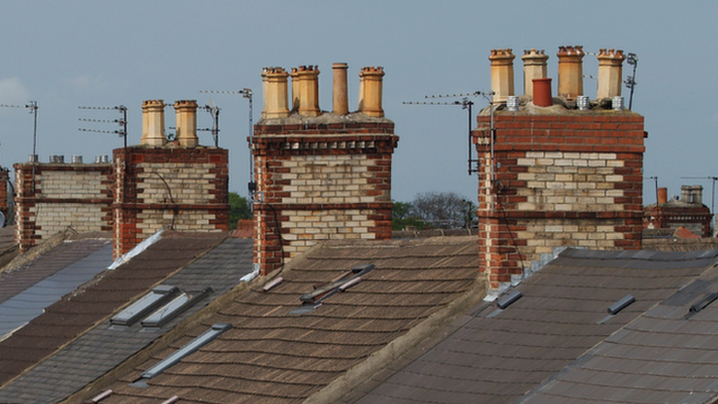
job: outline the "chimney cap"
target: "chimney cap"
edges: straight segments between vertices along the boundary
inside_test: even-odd
[[[623,50],[620,50],[608,49],[608,52],[604,47],[603,49],[599,49],[597,56],[598,59],[620,59],[622,62],[626,58],[623,52]]]
[[[557,54],[557,56],[566,56],[583,57],[586,53],[582,50],[583,46],[575,45],[577,46],[559,46],[559,50]]]
[[[493,61],[496,60],[500,60],[505,59],[510,61],[514,59],[515,57],[516,56],[512,53],[512,49],[510,48],[506,48],[504,49],[491,49],[491,54],[490,52],[489,60]]]

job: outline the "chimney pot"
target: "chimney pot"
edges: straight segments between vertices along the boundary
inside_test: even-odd
[[[349,113],[348,106],[347,73],[348,65],[345,63],[334,63],[332,67],[333,69],[333,113],[337,115],[345,115]]]
[[[511,49],[492,49],[489,58],[491,65],[491,87],[494,94],[494,102],[506,102],[508,97],[514,95],[514,80],[513,61],[515,57]]]
[[[625,57],[622,50],[613,51],[615,49],[600,49],[597,58],[599,63],[598,72],[598,80],[597,99],[610,98],[621,96],[622,80],[622,67]]]
[[[553,101],[551,91],[551,86],[552,78],[538,78],[533,80],[533,99],[534,105],[541,107],[549,107],[553,105]]]
[[[72,154],[71,159],[72,164],[81,164],[83,163],[83,159],[81,155],[73,155]]]
[[[312,117],[318,116],[321,112],[319,108],[318,99],[318,76],[320,72],[317,66],[307,65],[309,66],[300,66],[298,70],[299,88],[299,104],[298,111],[300,115]]]
[[[582,60],[585,54],[581,46],[560,46],[557,54],[559,71],[558,72],[558,95],[570,100],[576,99],[579,95],[583,95],[583,79]]]
[[[262,118],[269,119],[284,118],[290,115],[287,102],[288,90],[288,80],[289,74],[282,67],[265,67],[262,72],[263,84],[263,105]]]
[[[529,95],[533,95],[533,79],[538,78],[547,78],[547,61],[549,56],[545,54],[544,50],[537,51],[537,50],[533,48],[529,50],[524,50],[524,54],[522,57],[524,64],[524,94]]]
[[[181,100],[175,102],[174,106],[176,114],[176,137],[180,146],[188,148],[198,147],[196,112],[198,107],[196,100]]]
[[[142,106],[143,114],[143,133],[140,144],[160,147],[164,145],[167,141],[165,134],[165,130],[164,109],[165,105],[162,99],[157,100],[150,100],[144,101]]]
[[[663,204],[667,203],[668,199],[668,195],[667,188],[663,187],[659,187],[658,190],[658,204]]]
[[[372,67],[362,67],[360,74],[360,88],[359,111],[370,117],[384,117],[384,113],[382,105],[383,89],[383,80],[384,72],[383,67]]]

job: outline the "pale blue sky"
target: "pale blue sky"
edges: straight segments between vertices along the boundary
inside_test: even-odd
[[[701,183],[706,189],[704,201],[710,205],[711,181],[681,180],[681,176],[718,176],[714,147],[718,110],[712,101],[718,93],[716,23],[718,2],[631,1],[512,1],[508,2],[486,1],[174,1],[38,1],[4,2],[0,10],[0,104],[23,104],[32,99],[39,102],[38,153],[44,163],[50,154],[83,155],[86,162],[123,144],[115,135],[78,132],[78,128],[90,126],[77,118],[113,119],[114,115],[79,111],[77,106],[129,106],[129,144],[138,144],[141,134],[141,101],[161,98],[170,103],[180,99],[195,99],[204,106],[210,98],[199,90],[237,90],[248,87],[255,91],[255,123],[261,108],[261,68],[267,66],[319,65],[320,71],[320,108],[331,110],[331,63],[349,63],[350,109],[356,109],[359,68],[366,66],[384,66],[384,109],[401,139],[394,156],[393,199],[409,202],[417,192],[452,191],[476,200],[477,178],[467,174],[467,114],[459,107],[402,105],[402,101],[422,101],[424,95],[490,90],[489,53],[491,48],[512,48],[519,57],[528,48],[546,49],[550,77],[556,77],[556,52],[559,45],[583,45],[586,51],[597,52],[599,48],[617,48],[639,55],[634,111],[645,116],[647,132],[644,176],[659,176],[659,186],[668,186],[670,194],[679,194],[681,183]],[[220,145],[230,150],[231,189],[245,195],[248,178],[248,100],[236,95],[213,95],[214,102],[222,109]],[[24,109],[0,109],[0,165],[7,166],[26,159],[32,148],[32,118]],[[594,56],[584,58],[584,74],[596,76],[597,64]],[[645,181],[645,203],[654,202],[653,181]],[[522,88],[521,62],[516,58],[516,89]],[[595,96],[595,80],[585,79],[585,94]],[[200,111],[199,127],[210,127],[209,114]],[[212,143],[208,132],[199,137],[202,144]],[[173,112],[170,108],[166,125],[174,126]],[[487,104],[478,97],[474,111]],[[97,128],[115,129],[109,124]]]

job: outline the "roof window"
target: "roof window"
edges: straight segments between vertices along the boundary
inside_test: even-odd
[[[153,311],[158,307],[168,301],[180,291],[177,287],[164,285],[161,285],[156,287],[151,291],[110,319],[110,323],[114,325],[130,326],[142,317]]]
[[[156,364],[146,371],[142,373],[140,379],[129,385],[136,387],[147,387],[146,380],[154,378],[179,362],[184,358],[195,352],[205,345],[217,338],[221,334],[231,329],[232,325],[228,323],[216,323],[211,328],[200,335],[184,346]]]
[[[160,327],[168,322],[187,309],[192,306],[212,292],[212,288],[208,287],[193,295],[186,292],[180,294],[153,313],[141,322],[142,327]]]

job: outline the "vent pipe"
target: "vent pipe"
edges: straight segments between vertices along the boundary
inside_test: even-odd
[[[568,100],[572,100],[583,94],[583,79],[582,60],[585,54],[581,46],[560,46],[557,54],[558,60],[558,95],[562,96]]]
[[[174,106],[176,113],[176,138],[181,147],[193,148],[198,146],[197,127],[196,113],[198,106],[196,100],[181,100],[175,102]]]
[[[372,67],[362,67],[360,74],[360,88],[359,111],[370,117],[384,117],[384,113],[382,105],[383,89],[383,80],[384,72],[383,67]]]
[[[146,145],[159,147],[164,146],[167,140],[165,136],[164,104],[163,100],[150,100],[144,101],[142,106],[143,114],[143,129],[141,141],[141,145]]]
[[[332,65],[333,71],[333,113],[337,115],[348,115],[348,106],[347,73],[348,65],[345,63],[335,63]]]
[[[290,112],[288,108],[287,98],[288,94],[288,79],[289,75],[282,67],[265,67],[262,72],[263,84],[263,88],[264,108],[262,112],[262,118],[270,119],[283,118],[288,117]]]
[[[540,78],[547,78],[547,61],[549,56],[544,54],[544,50],[537,51],[537,50],[533,48],[529,50],[524,50],[524,54],[522,58],[524,65],[524,94],[529,95],[533,95],[533,79]]]
[[[621,96],[622,80],[622,65],[625,58],[622,50],[613,51],[615,49],[600,49],[597,58],[599,63],[598,70],[598,80],[597,99],[619,97]]]
[[[497,102],[506,103],[508,96],[514,95],[514,80],[513,61],[515,57],[511,49],[492,49],[489,58],[491,65],[491,88],[494,93],[493,102]]]

